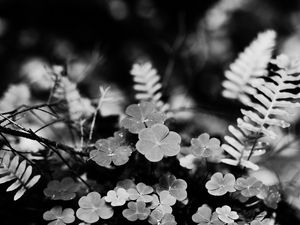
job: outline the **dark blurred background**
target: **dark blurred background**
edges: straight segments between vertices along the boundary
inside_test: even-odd
[[[27,76],[33,76],[40,73],[44,64],[51,65],[68,65],[70,74],[76,79],[81,79],[85,85],[90,87],[89,95],[95,95],[93,85],[97,89],[101,81],[113,84],[130,94],[131,79],[129,72],[133,62],[142,59],[150,59],[162,77],[166,95],[176,86],[182,86],[198,102],[206,103],[209,107],[217,102],[221,110],[226,103],[220,96],[221,84],[224,69],[251,40],[256,37],[257,33],[266,29],[275,29],[278,33],[278,51],[293,54],[298,54],[300,38],[298,22],[299,18],[299,1],[261,0],[189,0],[183,1],[171,0],[52,0],[0,0],[0,71],[1,77],[0,88],[2,92],[10,82],[17,82]]]

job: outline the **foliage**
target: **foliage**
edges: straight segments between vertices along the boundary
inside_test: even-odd
[[[220,196],[225,194],[228,192],[235,192],[236,190],[234,186],[235,184],[235,178],[233,174],[228,173],[223,176],[223,174],[219,172],[218,172],[214,174],[213,174],[209,181],[205,184],[205,186],[207,189],[209,194],[217,196]]]
[[[228,206],[226,205],[216,209],[216,213],[218,214],[218,218],[225,223],[231,224],[229,223],[234,223],[234,219],[235,220],[239,218],[238,214],[234,211],[231,211],[231,208]]]
[[[211,208],[206,205],[201,205],[203,206],[199,207],[197,211],[192,217],[193,222],[197,223],[199,225],[222,225],[224,224],[218,217],[218,215],[215,211],[213,214]]]
[[[221,151],[220,142],[218,139],[214,138],[210,138],[209,134],[205,133],[200,135],[199,136],[197,139],[193,138],[191,140],[191,145],[192,153],[197,157],[202,157],[204,158],[211,157],[215,151],[216,152]]]
[[[92,150],[90,153],[90,158],[94,161],[99,165],[105,167],[109,167],[112,163],[117,166],[119,166],[125,164],[129,159],[130,154],[131,155],[132,151],[130,147],[122,144],[119,140],[114,137],[110,137],[112,138],[98,140],[95,144],[96,150]]]
[[[261,188],[263,184],[262,182],[253,177],[249,177],[247,178],[238,178],[236,181],[235,188],[238,190],[240,190],[242,195],[246,197],[251,197],[255,196],[260,193]]]
[[[58,180],[53,180],[48,183],[47,188],[44,189],[44,193],[45,195],[53,200],[63,200],[65,201],[74,199],[76,196],[76,191],[77,191],[79,186],[77,185],[79,184],[75,183],[73,179],[69,177],[64,177],[61,182],[57,181]]]
[[[61,206],[57,206],[46,212],[43,215],[43,219],[47,221],[53,221],[49,223],[47,224],[49,225],[63,225],[72,223],[75,221],[74,210],[70,208],[67,208],[63,210]]]
[[[180,150],[180,146],[181,138],[176,132],[169,131],[168,127],[162,124],[156,124],[149,128],[142,129],[139,135],[139,140],[136,144],[136,149],[147,158],[150,162],[157,162],[161,160],[165,156],[174,156],[178,154]]]
[[[0,179],[0,184],[1,184],[14,180],[16,181],[10,185],[6,190],[7,192],[11,191],[18,190],[14,196],[14,200],[18,200],[19,198],[23,196],[26,191],[34,186],[39,180],[41,176],[40,175],[36,175],[32,177],[31,178],[32,172],[32,166],[27,166],[26,161],[27,160],[23,160],[21,163],[18,156],[14,156],[12,160],[10,157],[10,154],[6,153],[1,160],[0,165],[0,175],[2,175]]]
[[[187,191],[186,193],[187,183],[182,179],[175,179],[177,178],[173,175],[169,175],[171,174],[163,176],[162,176],[159,181],[159,184],[157,188],[157,192],[159,193],[163,191],[167,191],[174,197],[179,201],[181,201],[187,198]]]
[[[267,74],[267,66],[272,56],[272,51],[276,43],[275,44],[276,33],[272,30],[268,30],[258,34],[257,38],[241,53],[239,55],[237,59],[229,66],[230,70],[225,71],[225,77],[229,80],[225,80],[222,85],[223,85],[224,89],[222,93],[224,97],[232,99],[237,99],[243,103],[247,105],[250,99],[249,98],[248,93],[252,94],[251,87],[252,81],[258,77],[263,76]]]
[[[148,217],[150,213],[150,209],[146,208],[146,204],[145,203],[141,201],[136,201],[138,202],[129,202],[127,206],[128,206],[128,209],[123,210],[122,214],[123,214],[124,217],[130,221],[143,220],[144,220]]]
[[[291,126],[294,120],[291,115],[299,105],[299,81],[300,63],[281,55],[271,60],[272,53],[275,43],[275,32],[267,31],[258,35],[257,39],[244,51],[225,73],[227,79],[223,84],[223,97],[237,99],[242,102],[241,117],[237,119],[237,124],[228,126],[229,122],[225,116],[208,115],[202,112],[202,103],[192,108],[174,108],[166,102],[173,98],[173,92],[168,96],[162,97],[162,86],[159,82],[160,78],[150,62],[135,64],[130,72],[134,78],[137,104],[128,105],[125,111],[114,116],[104,116],[101,109],[111,89],[100,86],[100,97],[95,99],[89,91],[83,92],[81,87],[86,84],[74,82],[62,66],[47,68],[52,83],[43,89],[45,95],[38,96],[27,84],[12,86],[1,100],[0,141],[0,182],[7,191],[17,190],[14,200],[19,198],[43,177],[43,181],[39,185],[43,191],[31,192],[34,202],[43,195],[45,205],[51,205],[54,200],[60,200],[61,206],[56,206],[44,213],[43,218],[51,224],[66,224],[75,222],[75,213],[81,224],[104,223],[108,225],[141,223],[160,225],[190,224],[190,220],[199,225],[235,225],[239,224],[264,225],[277,222],[280,204],[288,193],[279,180],[269,186],[263,178],[254,175],[252,169],[259,173],[260,167],[270,167],[266,162],[280,156],[284,150],[290,150],[291,146],[283,144],[281,139],[286,140],[288,135],[284,128]],[[15,180],[7,189],[4,183]],[[19,96],[18,90],[24,90],[24,96]],[[33,168],[40,175],[33,175]],[[20,99],[27,104],[22,107]],[[170,62],[168,68],[172,67],[174,62]],[[188,116],[178,115],[187,112]],[[229,134],[225,135],[227,125]],[[119,108],[123,107],[123,103],[118,104]],[[30,146],[28,140],[35,144]],[[170,74],[166,73],[166,81]]]
[[[134,104],[127,107],[125,112],[128,116],[124,118],[121,122],[121,126],[127,129],[132,133],[138,133],[143,129],[147,127],[150,127],[156,124],[163,124],[166,118],[164,114],[160,112],[157,111],[154,104],[150,102],[142,102],[138,104]]]
[[[128,191],[130,201],[131,200],[142,201],[146,203],[150,202],[154,199],[153,198],[150,194],[153,192],[153,188],[144,184],[145,183],[138,183],[135,188],[130,188]]]
[[[135,63],[133,66],[131,71],[130,72],[134,79],[135,84],[133,88],[134,88],[137,93],[136,92],[135,98],[140,101],[148,101],[153,102],[156,106],[158,108],[163,112],[167,110],[169,106],[166,104],[161,100],[162,94],[160,90],[162,86],[159,82],[159,77],[157,73],[156,69],[153,68],[150,62],[146,62],[141,64]]]
[[[108,219],[112,217],[113,215],[113,211],[110,207],[106,205],[105,200],[103,197],[102,199],[100,194],[96,192],[91,192],[86,196],[84,196],[80,198],[78,203],[80,207],[76,212],[76,216],[81,220],[88,223],[93,223],[98,222],[99,218],[104,219]]]
[[[105,196],[105,201],[108,202],[110,202],[112,206],[121,206],[125,204],[129,197],[129,194],[125,189],[121,188],[117,188],[116,190],[112,190],[108,191],[106,198]]]

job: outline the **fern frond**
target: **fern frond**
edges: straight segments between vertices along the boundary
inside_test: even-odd
[[[288,112],[292,109],[299,107],[300,94],[295,94],[290,90],[294,90],[299,86],[292,82],[296,81],[300,81],[300,74],[294,75],[289,74],[287,69],[280,69],[268,77],[268,79],[260,78],[251,81],[251,91],[255,100],[251,100],[247,103],[250,107],[249,111],[242,109],[241,111],[244,116],[243,119],[239,118],[237,122],[239,127],[255,133],[273,138],[276,138],[276,133],[270,129],[274,126],[285,128],[289,127],[290,123],[286,119],[292,115]],[[285,56],[278,56],[277,62],[283,61],[279,59]]]
[[[168,104],[165,104],[161,99],[162,95],[161,90],[162,84],[159,82],[160,78],[158,74],[157,75],[157,70],[153,68],[151,63],[150,62],[146,62],[146,63],[139,64],[135,63],[133,66],[132,70],[130,72],[133,77],[135,83],[134,87],[133,87],[136,92],[135,98],[140,101],[150,101],[154,103],[157,107],[160,110],[164,112],[168,110],[169,108]]]
[[[1,184],[14,180],[16,181],[10,185],[7,189],[6,192],[13,191],[18,189],[18,190],[14,196],[14,200],[17,200],[24,195],[25,192],[32,187],[37,183],[41,176],[39,175],[38,175],[31,177],[32,173],[32,167],[26,165],[26,161],[24,159],[20,164],[19,157],[15,155],[11,161],[10,154],[5,154],[1,161],[0,166],[0,184]]]
[[[300,94],[292,92],[299,86],[296,83],[300,81],[300,73],[297,73],[296,68],[299,68],[297,64],[290,65],[287,57],[282,55],[271,61],[272,63],[279,68],[276,72],[270,73],[268,77],[257,78],[251,81],[249,88],[253,98],[247,102],[246,102],[250,109],[242,109],[243,118],[238,118],[237,123],[238,127],[229,126],[229,130],[232,136],[226,136],[225,139],[227,143],[222,145],[223,149],[234,159],[223,159],[222,162],[232,165],[242,165],[248,168],[254,169],[258,169],[258,166],[249,161],[251,156],[256,154],[258,149],[262,153],[267,147],[268,143],[258,141],[263,137],[274,139],[278,136],[277,135],[273,127],[286,128],[290,126],[290,124],[287,120],[291,115],[290,111],[295,108],[300,107]]]
[[[82,97],[77,87],[76,83],[71,82],[67,77],[61,77],[56,88],[54,92],[53,97],[59,100],[63,100],[66,102],[69,116],[72,121],[78,121],[80,118],[85,117],[89,117],[94,112],[94,108],[93,108],[89,99],[85,98]]]
[[[245,104],[250,100],[246,92],[249,88],[249,83],[254,79],[259,76],[263,76],[267,73],[266,69],[269,62],[272,56],[272,51],[275,45],[276,32],[270,30],[266,31],[258,34],[257,38],[241,53],[239,55],[237,59],[229,66],[229,70],[225,71],[225,76],[227,79],[221,84],[224,88],[222,95],[227,98],[232,99],[237,99]]]
[[[261,142],[257,142],[255,138],[252,133],[246,130],[230,125],[228,129],[232,136],[225,136],[224,138],[227,143],[222,145],[223,150],[227,152],[232,158],[226,158],[221,160],[221,162],[231,165],[235,166],[240,165],[253,170],[257,170],[260,168],[256,164],[250,161],[250,155],[257,156],[261,155],[265,153],[265,143]]]

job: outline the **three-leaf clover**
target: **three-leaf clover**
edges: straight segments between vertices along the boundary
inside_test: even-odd
[[[263,199],[265,205],[271,208],[276,209],[279,202],[281,198],[281,195],[278,189],[278,186],[276,185],[270,186],[262,185],[261,189],[260,187],[260,192],[257,196],[258,198]]]
[[[164,190],[169,191],[169,193],[179,201],[186,199],[187,195],[186,189],[187,187],[187,183],[182,179],[175,179],[177,178],[173,175],[167,175],[160,178],[158,187],[157,188],[157,192],[160,192]]]
[[[61,182],[57,181],[59,180],[53,180],[48,183],[47,188],[44,189],[44,194],[48,197],[49,197],[53,200],[63,200],[65,201],[74,199],[76,197],[76,193],[75,193],[78,189],[79,188],[78,183],[75,183],[73,179],[69,177],[65,177],[67,178],[63,178]]]
[[[135,188],[130,188],[128,191],[130,201],[131,200],[142,201],[146,203],[152,202],[153,198],[150,194],[153,192],[153,188],[144,184],[145,183],[138,183]]]
[[[218,207],[216,210],[217,215],[218,213],[218,218],[225,223],[231,224],[229,223],[234,223],[234,220],[238,219],[239,217],[237,213],[238,212],[232,211],[231,212],[231,208],[229,206],[225,205],[226,206]]]
[[[203,133],[197,138],[192,138],[191,143],[191,149],[193,154],[197,157],[202,157],[204,158],[212,156],[214,152],[219,152],[221,148],[220,145],[220,141],[216,138],[210,138],[209,134],[205,133]]]
[[[137,150],[146,157],[149,161],[153,162],[157,162],[162,160],[163,156],[174,156],[178,154],[180,150],[180,145],[181,139],[180,135],[173,131],[169,131],[168,127],[162,124],[156,124],[151,127],[143,129],[139,134],[139,140],[136,145]]]
[[[113,215],[113,209],[106,205],[104,198],[101,198],[101,195],[97,192],[91,192],[86,196],[84,196],[80,198],[79,203],[80,208],[77,210],[76,215],[79,219],[85,222],[90,223],[94,223],[98,221],[99,217],[103,219],[108,219],[112,217]]]
[[[49,225],[63,225],[67,224],[72,223],[75,221],[74,210],[70,208],[67,208],[63,210],[61,206],[58,206],[54,207],[50,210],[45,212],[43,215],[43,219],[47,221],[53,221],[49,223],[47,224]]]
[[[144,102],[137,104],[133,104],[127,107],[126,111],[125,112],[128,116],[121,121],[121,126],[128,129],[131,133],[135,133],[136,134],[140,132],[143,128],[150,127],[155,124],[160,123],[158,124],[163,124],[166,119],[166,117],[163,113],[157,112],[155,108],[156,108],[154,104],[150,102]]]
[[[123,210],[123,212],[122,213],[124,217],[130,221],[143,220],[145,220],[149,215],[151,211],[149,208],[146,208],[146,203],[141,201],[137,201],[139,202],[130,202],[127,204],[128,208],[128,209]]]
[[[132,151],[130,147],[125,145],[120,145],[120,142],[117,141],[113,138],[110,138],[106,139],[102,139],[98,140],[95,144],[96,150],[92,150],[90,153],[90,158],[94,161],[100,166],[109,167],[112,162],[117,166],[125,164],[129,159],[130,154],[131,155]]]
[[[170,191],[161,191],[159,194],[159,198],[157,195],[153,195],[153,199],[150,206],[150,209],[160,210],[164,214],[168,213],[172,213],[172,207],[176,202],[176,198],[172,196],[169,192]]]
[[[234,192],[236,191],[234,187],[235,183],[235,176],[230,173],[225,174],[224,178],[223,175],[223,174],[219,172],[218,172],[214,174],[213,175],[210,180],[206,183],[205,187],[207,188],[209,194],[216,196],[220,196],[225,194],[228,192]]]
[[[212,213],[212,209],[205,204],[198,208],[198,209],[196,213],[192,216],[192,220],[199,225],[224,225],[224,223],[218,218],[218,214],[216,212]]]
[[[106,195],[105,200],[106,202],[110,202],[112,206],[121,206],[125,204],[129,197],[129,193],[123,188],[117,188],[116,190],[112,190],[108,191],[107,196]]]
[[[258,180],[254,177],[250,177],[246,178],[238,178],[236,181],[235,188],[238,190],[240,190],[242,195],[246,197],[251,197],[255,196],[260,193],[260,190],[263,184],[262,182]]]
[[[160,210],[153,210],[150,215],[148,220],[150,224],[155,225],[175,225],[178,223],[176,223],[174,215],[173,215],[169,213],[165,214]]]

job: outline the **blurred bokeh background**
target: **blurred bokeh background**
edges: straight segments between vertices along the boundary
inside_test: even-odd
[[[9,83],[17,82],[30,76],[30,79],[41,79],[45,65],[67,65],[69,74],[73,79],[82,81],[80,86],[88,86],[87,95],[96,95],[99,84],[104,83],[114,84],[129,96],[131,92],[131,79],[129,71],[134,61],[144,59],[149,59],[159,71],[165,89],[166,97],[172,93],[173,87],[179,86],[188,91],[195,101],[206,106],[224,110],[226,103],[220,94],[223,71],[244,47],[261,31],[272,28],[278,32],[278,46],[277,51],[287,53],[291,55],[299,54],[300,45],[299,20],[299,1],[295,0],[286,1],[278,0],[200,0],[175,1],[171,0],[52,0],[22,0],[0,0],[0,72],[1,76],[0,89],[2,93]]]

